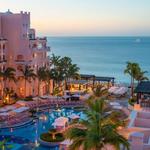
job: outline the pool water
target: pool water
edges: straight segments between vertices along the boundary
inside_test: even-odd
[[[1,137],[5,135],[6,136],[12,136],[14,139],[14,143],[16,144],[18,144],[21,145],[16,148],[16,146],[11,150],[58,150],[58,147],[55,147],[51,148],[42,146],[38,143],[38,139],[41,133],[46,132],[50,129],[53,128],[52,124],[56,118],[60,117],[61,116],[67,117],[72,114],[72,113],[77,114],[81,116],[83,114],[82,111],[79,111],[71,109],[62,109],[58,111],[54,110],[53,110],[48,109],[43,112],[41,112],[37,113],[37,118],[39,119],[35,119],[34,122],[23,127],[12,129],[14,128],[5,129],[0,131],[0,135]]]

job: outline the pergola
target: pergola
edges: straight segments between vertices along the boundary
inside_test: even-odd
[[[150,81],[143,81],[139,83],[135,89],[135,91],[133,92],[137,93],[137,102],[139,105],[139,99],[141,99],[141,95],[145,94],[150,95]]]
[[[111,82],[113,86],[114,84],[114,82],[115,78],[113,77],[96,76],[92,74],[80,74],[80,79],[78,80],[74,80],[74,79],[70,81],[67,82],[67,86],[68,84],[70,88],[71,85],[71,88],[73,84],[73,86],[75,85],[79,85],[79,87],[83,86],[87,88],[86,89],[93,87],[94,87],[95,83],[98,82],[98,83],[103,82],[108,83],[108,88]]]
[[[92,80],[94,84],[95,81],[100,82],[106,82],[110,83],[111,82],[114,86],[114,82],[115,78],[113,77],[109,77],[99,76],[84,74],[80,74],[80,78],[83,80]]]
[[[114,82],[115,78],[113,77],[106,77],[96,76],[95,79],[95,81],[102,82],[107,82],[109,84],[111,82],[113,86],[114,84]]]

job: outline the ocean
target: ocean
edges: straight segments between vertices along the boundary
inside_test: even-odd
[[[51,48],[51,51],[49,55],[53,53],[56,55],[64,56],[68,56],[72,58],[73,62],[77,64],[80,68],[80,73],[85,74],[93,74],[98,76],[102,76],[115,77],[117,83],[129,83],[130,81],[130,77],[124,74],[124,70],[126,67],[126,62],[129,61],[135,62],[139,63],[143,70],[145,70],[149,72],[146,76],[150,77],[150,37],[48,37],[48,44]]]

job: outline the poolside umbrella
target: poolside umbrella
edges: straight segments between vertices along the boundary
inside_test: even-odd
[[[64,117],[60,117],[56,119],[55,119],[54,123],[52,125],[56,128],[57,127],[61,127],[65,128],[65,127],[69,120],[67,119],[69,118]]]
[[[72,114],[68,117],[71,119],[79,119],[81,117],[75,114]]]

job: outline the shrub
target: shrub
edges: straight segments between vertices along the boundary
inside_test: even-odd
[[[33,97],[31,96],[27,96],[27,97],[23,99],[26,101],[33,101]]]
[[[46,133],[44,133],[40,135],[40,137],[43,141],[50,142],[61,142],[65,139],[64,138],[62,133],[58,133],[54,136],[57,138],[53,139],[52,136],[52,134]]]
[[[132,97],[134,98],[130,98],[128,101],[128,102],[131,106],[135,106],[134,105],[136,102],[136,97]]]

